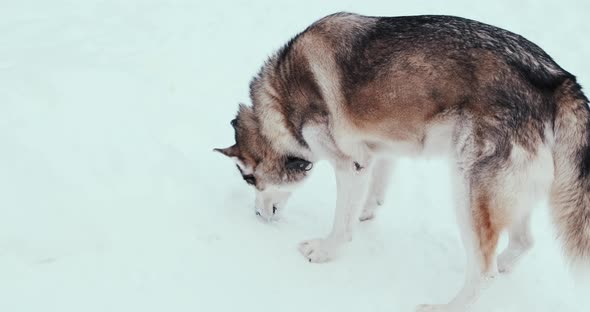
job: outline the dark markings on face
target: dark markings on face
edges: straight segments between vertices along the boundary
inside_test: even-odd
[[[250,185],[251,185],[255,186],[256,184],[256,178],[252,175],[246,175],[244,176],[243,177],[243,178],[246,182],[247,183]]]
[[[247,184],[255,186],[256,184],[256,179],[253,174],[244,175],[242,170],[239,165],[236,165],[241,174],[243,179],[245,180]]]

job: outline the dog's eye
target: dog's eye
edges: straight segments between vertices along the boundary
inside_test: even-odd
[[[244,176],[243,177],[243,178],[247,183],[251,185],[255,185],[256,183],[256,178],[252,175],[246,175]]]
[[[312,163],[306,160],[296,157],[288,157],[286,161],[286,166],[288,169],[302,171],[308,171],[312,169],[313,165]]]

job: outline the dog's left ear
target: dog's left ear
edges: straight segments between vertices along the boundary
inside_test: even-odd
[[[296,157],[288,157],[286,161],[286,165],[287,169],[303,171],[308,171],[312,169],[313,165],[312,163],[306,160]]]
[[[234,145],[227,148],[217,148],[213,149],[213,151],[221,153],[229,157],[239,157],[240,153],[239,147],[235,144]]]

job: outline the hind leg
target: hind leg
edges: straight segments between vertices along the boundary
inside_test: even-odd
[[[364,207],[359,219],[361,221],[365,221],[374,218],[377,207],[383,205],[390,178],[392,165],[393,161],[389,159],[380,159],[375,164],[372,170],[370,187]]]
[[[453,299],[448,304],[430,305],[424,305],[418,306],[417,311],[422,312],[462,312],[467,310],[477,299],[482,289],[485,289],[497,274],[496,250],[500,234],[504,227],[504,219],[502,211],[501,202],[497,200],[488,177],[469,177],[463,172],[458,172],[458,180],[454,184],[456,189],[455,196],[459,228],[466,255],[466,261],[465,280],[463,286]]]
[[[533,245],[533,240],[530,229],[530,220],[532,209],[537,201],[548,193],[553,180],[553,161],[551,153],[548,148],[541,146],[537,151],[536,155],[532,156],[526,154],[515,149],[512,154],[512,160],[513,166],[510,170],[512,179],[508,179],[508,183],[505,187],[506,192],[512,195],[511,201],[513,204],[511,208],[514,218],[510,219],[516,221],[511,223],[508,230],[509,240],[508,247],[502,252],[498,258],[498,268],[501,273],[506,273],[511,271],[519,260],[530,250]]]
[[[530,212],[523,219],[511,226],[509,230],[509,242],[508,247],[498,256],[498,269],[500,273],[507,273],[511,272],[517,262],[530,250],[533,245],[533,239],[530,230]]]

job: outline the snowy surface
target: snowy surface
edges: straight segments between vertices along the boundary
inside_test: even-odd
[[[0,312],[57,311],[61,312],[120,311],[411,311],[416,304],[445,302],[455,294],[463,280],[464,259],[448,191],[447,169],[438,161],[403,160],[395,172],[387,203],[374,221],[363,223],[353,243],[332,264],[308,264],[295,248],[301,240],[323,236],[329,231],[335,196],[333,176],[327,163],[317,165],[307,185],[294,195],[281,221],[264,225],[253,216],[253,191],[242,181],[231,161],[210,150],[234,143],[230,123],[239,102],[248,102],[248,82],[268,55],[311,22],[327,14],[343,10],[374,15],[449,14],[473,18],[515,31],[538,43],[564,67],[579,77],[582,84],[590,87],[589,5],[580,2],[496,1],[487,2],[411,1],[296,1],[280,4],[275,1],[212,2],[186,1],[0,1]],[[589,311],[562,259],[550,225],[546,204],[540,204],[534,217],[534,233],[538,244],[511,276],[502,276],[482,297],[475,311]]]

